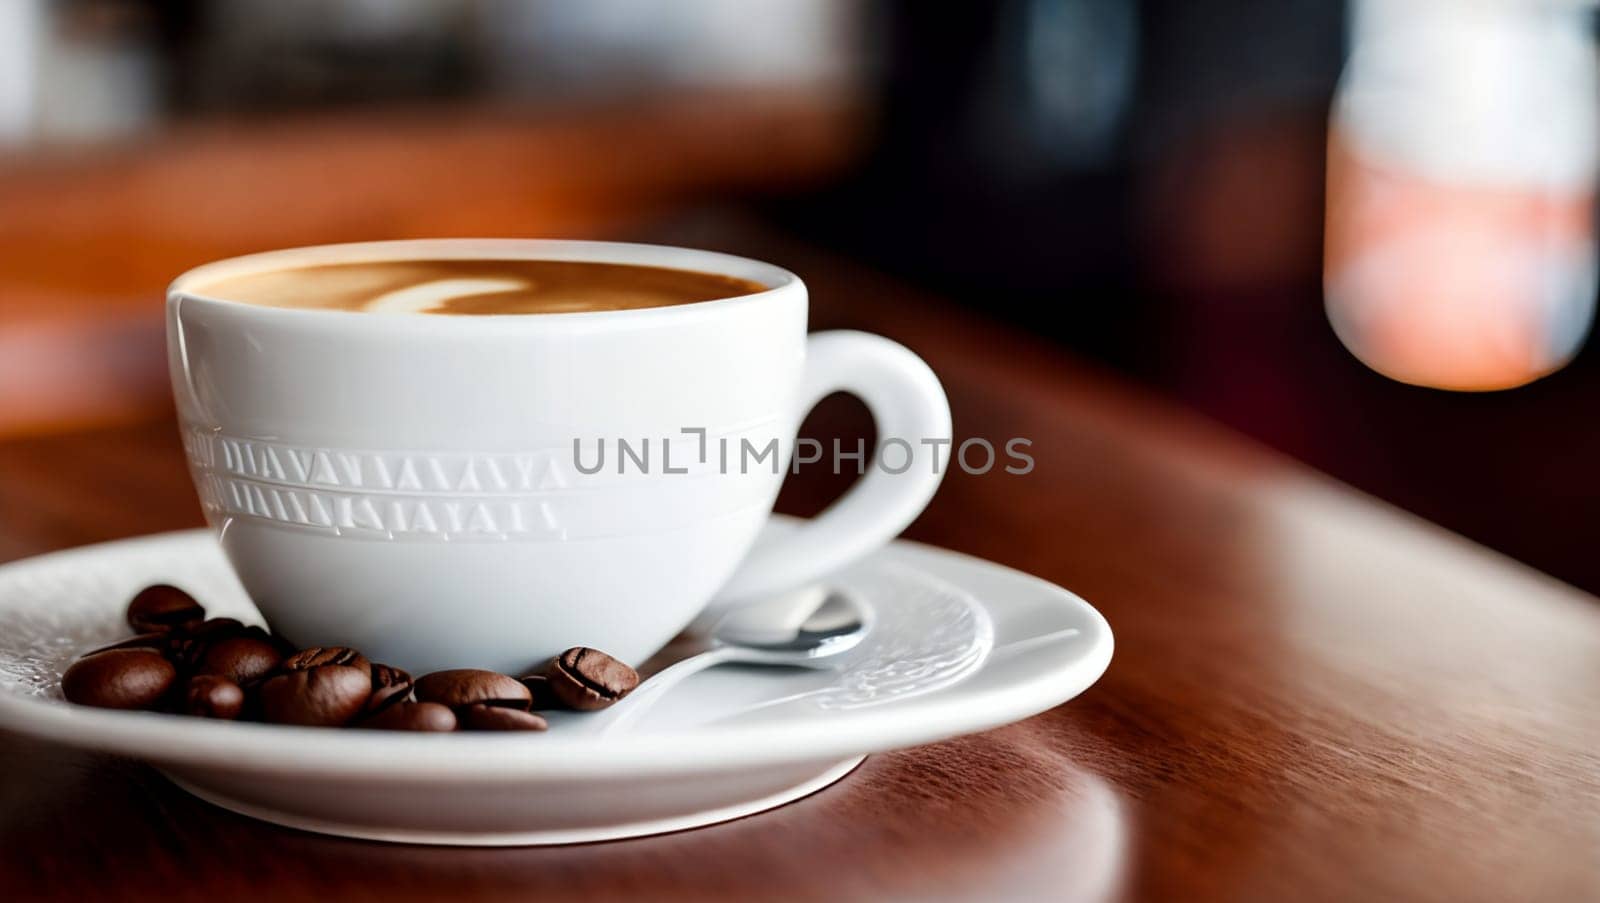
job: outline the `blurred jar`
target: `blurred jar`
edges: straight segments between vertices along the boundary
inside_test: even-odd
[[[1600,73],[1589,31],[1588,4],[1505,0],[1361,0],[1354,7],[1353,49],[1335,99],[1330,130],[1324,282],[1328,317],[1346,348],[1375,370],[1403,382],[1459,390],[1492,390],[1522,385],[1562,367],[1581,346],[1594,313],[1596,283],[1594,204]]]

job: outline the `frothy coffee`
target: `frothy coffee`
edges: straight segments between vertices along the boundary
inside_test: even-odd
[[[197,294],[270,307],[388,313],[421,313],[467,315],[561,313],[636,309],[685,304],[764,292],[768,286],[731,276],[667,268],[594,262],[516,259],[443,259],[354,262],[297,267],[227,277],[200,284],[193,289]]]

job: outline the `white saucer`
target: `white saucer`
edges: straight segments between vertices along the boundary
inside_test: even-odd
[[[260,622],[207,531],[190,531],[86,547],[0,566],[0,727],[67,744],[147,759],[196,796],[254,818],[321,833],[399,842],[477,845],[517,845],[589,842],[680,830],[752,814],[813,793],[848,774],[868,754],[976,732],[1028,717],[1078,695],[1104,672],[1113,651],[1109,626],[1087,602],[1052,584],[984,561],[917,544],[897,542],[835,580],[874,607],[879,622],[856,656],[837,672],[711,668],[673,689],[625,735],[599,738],[571,728],[578,714],[556,713],[548,733],[422,735],[217,722],[169,715],[101,710],[67,704],[58,691],[59,674],[81,652],[123,637],[122,609],[134,590],[156,581],[186,586],[215,614]]]

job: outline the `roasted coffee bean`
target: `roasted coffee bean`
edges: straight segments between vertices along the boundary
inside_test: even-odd
[[[529,689],[531,698],[530,708],[535,711],[539,711],[564,707],[564,703],[555,695],[551,687],[549,678],[543,674],[531,674],[518,679]]]
[[[245,705],[245,694],[240,685],[226,677],[216,674],[200,674],[191,678],[186,687],[183,709],[185,714],[231,721],[239,716]]]
[[[279,665],[283,658],[275,644],[254,635],[239,633],[202,644],[194,669],[197,673],[223,676],[235,683],[245,685],[255,682],[271,672]]]
[[[372,692],[366,704],[365,711],[370,714],[378,712],[395,704],[403,702],[411,693],[413,682],[408,673],[388,665],[374,663],[371,667]]]
[[[236,619],[224,617],[207,619],[200,622],[179,626],[168,632],[169,646],[166,653],[180,669],[191,672],[197,669],[210,646],[228,638],[247,635],[252,631],[260,632],[260,628],[248,628]]]
[[[584,647],[577,647],[563,652],[546,670],[550,688],[554,695],[572,709],[590,711],[606,708],[632,691],[639,683],[638,674],[633,668],[600,651]]]
[[[67,700],[78,704],[117,709],[143,709],[155,707],[173,686],[177,675],[175,667],[157,652],[144,648],[130,648],[104,651],[82,658],[69,667],[62,678],[62,688]]]
[[[283,661],[296,652],[299,648],[270,633],[266,628],[254,625],[249,625],[244,628],[242,635],[259,641],[272,647],[278,659],[279,667]]]
[[[84,654],[85,657],[107,651],[122,649],[147,649],[164,654],[171,648],[171,634],[166,632],[140,634],[93,650]]]
[[[212,635],[220,633],[235,633],[253,629],[258,630],[261,629],[248,627],[236,618],[223,616],[217,617],[209,617],[191,626],[191,631],[197,635]]]
[[[347,665],[330,664],[279,673],[263,682],[258,691],[263,720],[275,723],[311,726],[339,726],[348,723],[361,711],[371,693],[371,678],[366,670]]]
[[[126,619],[130,626],[139,633],[161,632],[177,626],[199,622],[205,618],[204,608],[187,592],[169,585],[159,584],[147,587],[135,595],[128,605]]]
[[[282,668],[286,671],[295,671],[326,666],[342,666],[355,668],[370,676],[371,665],[368,659],[359,652],[348,647],[309,647],[290,656],[283,661]]]
[[[213,641],[232,636],[247,636],[270,644],[276,649],[280,661],[295,653],[299,649],[260,625],[245,625],[232,618],[213,618],[208,620],[194,630],[197,635]]]
[[[454,708],[478,703],[524,709],[528,708],[532,698],[529,689],[514,678],[492,671],[477,669],[454,669],[430,673],[417,680],[414,687],[416,698],[420,701],[440,703]]]
[[[181,629],[185,635],[193,639],[214,640],[221,639],[226,637],[251,634],[264,637],[265,633],[260,627],[247,626],[235,618],[227,617],[216,617],[185,625]]]
[[[436,703],[400,701],[390,705],[359,723],[359,727],[386,730],[437,732],[448,732],[456,729],[458,722],[457,716],[450,708]]]
[[[462,729],[476,731],[545,731],[548,725],[546,719],[539,714],[519,709],[481,703],[456,708],[456,716]]]
[[[299,651],[301,647],[291,642],[287,639],[283,637],[262,629],[262,638],[274,644],[283,659],[285,659]]]

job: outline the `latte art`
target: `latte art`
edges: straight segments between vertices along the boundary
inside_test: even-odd
[[[361,309],[368,312],[391,313],[448,312],[448,305],[457,299],[484,295],[528,290],[532,287],[525,281],[506,279],[481,279],[445,279],[414,285],[389,292],[367,302]]]
[[[515,259],[501,260],[446,259],[354,262],[290,268],[225,277],[198,285],[194,290],[200,294],[260,306],[351,311],[379,314],[432,314],[465,315],[561,313],[649,308],[736,297],[765,291],[768,286],[731,276],[666,268],[593,262]]]

